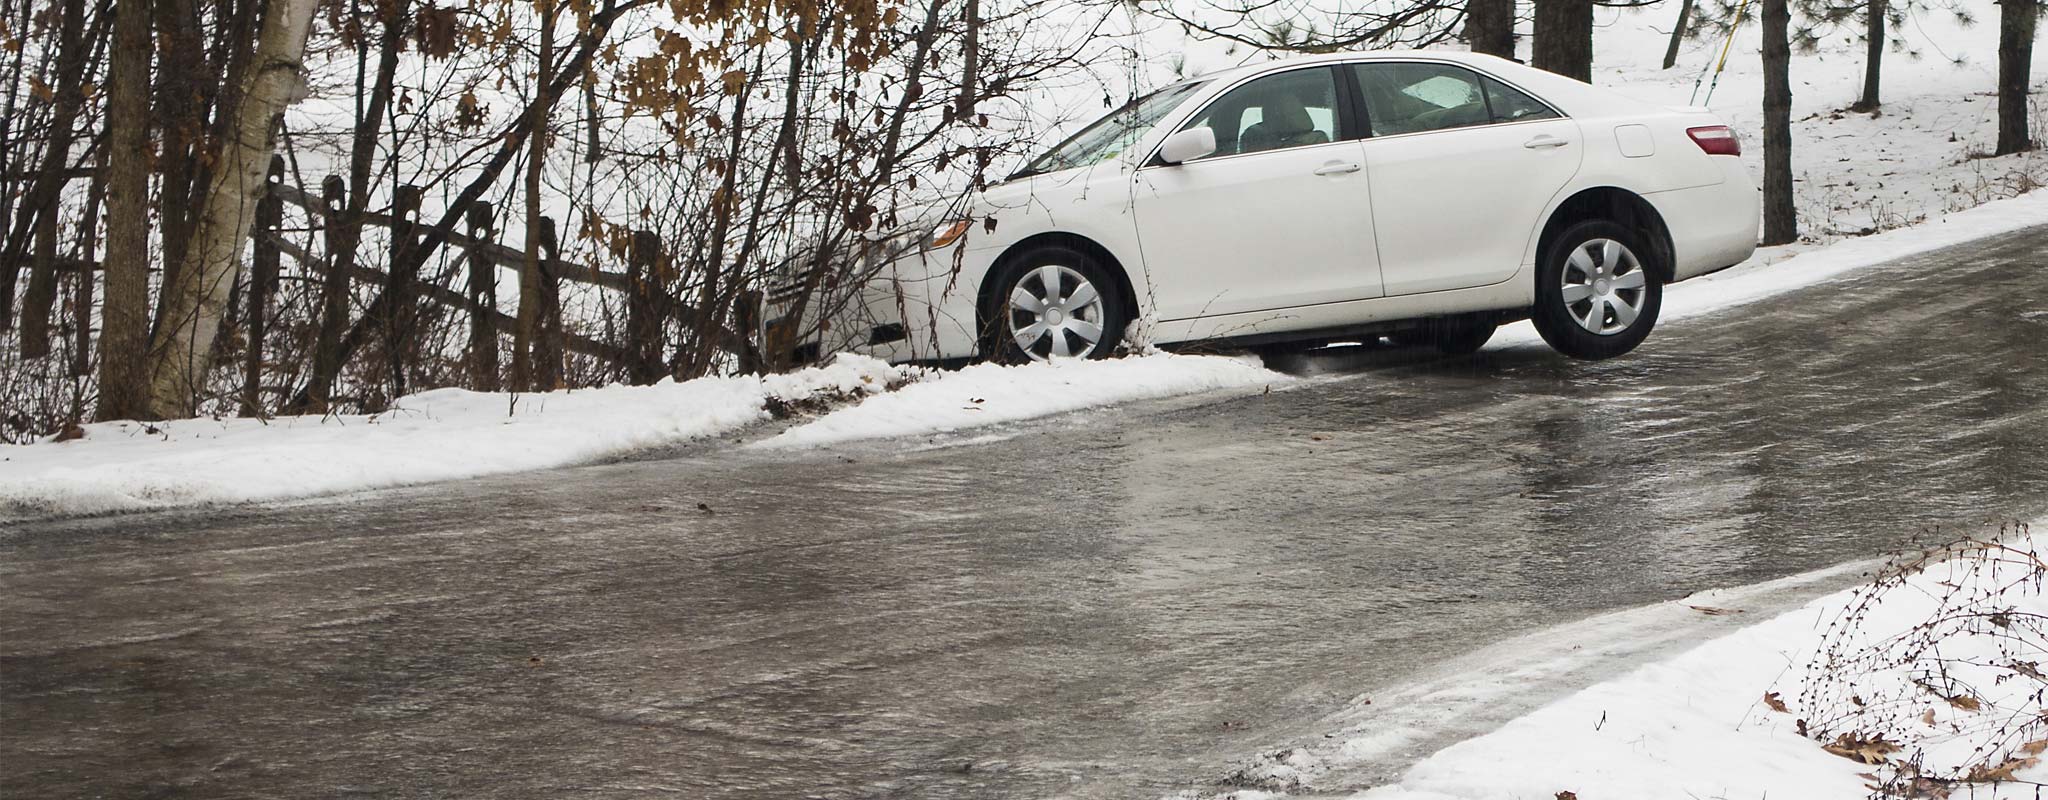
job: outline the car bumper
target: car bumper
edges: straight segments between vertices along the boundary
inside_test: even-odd
[[[1758,193],[1740,159],[1732,157],[1715,157],[1724,172],[1724,180],[1715,184],[1644,195],[1666,222],[1672,236],[1675,256],[1674,279],[1684,280],[1737,264],[1749,258],[1756,248],[1760,221]]]

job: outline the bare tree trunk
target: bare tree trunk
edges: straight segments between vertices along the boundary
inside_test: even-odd
[[[95,416],[102,421],[140,417],[143,403],[143,359],[147,343],[149,320],[148,293],[149,113],[151,0],[117,0],[108,84],[107,222],[104,305],[100,341],[99,398]]]
[[[1675,66],[1682,41],[1686,37],[1695,0],[1682,0],[1678,18],[1670,37],[1666,52],[1662,64],[1662,69],[1670,69]]]
[[[1473,52],[1492,55],[1511,60],[1515,58],[1514,26],[1515,18],[1515,0],[1468,0],[1466,6],[1465,37]]]
[[[1768,245],[1788,244],[1798,238],[1791,155],[1789,58],[1790,52],[1788,33],[1790,18],[1788,0],[1762,0],[1762,56],[1765,79],[1763,103],[1764,127],[1763,135],[1764,157],[1764,231],[1762,243]]]
[[[541,0],[538,66],[535,72],[536,99],[528,111],[532,116],[524,181],[525,207],[525,226],[524,255],[519,274],[519,302],[515,328],[512,384],[515,391],[545,391],[556,387],[538,385],[536,363],[536,344],[544,312],[540,287],[542,267],[540,252],[541,172],[545,162],[548,122],[551,116],[554,98],[547,95],[552,85],[548,78],[554,54],[554,30],[556,19],[556,6],[553,0]]]
[[[1541,69],[1590,83],[1592,59],[1592,0],[1536,0],[1535,11],[1534,46],[1532,65]]]
[[[263,415],[262,389],[268,321],[267,317],[269,301],[280,275],[280,251],[270,237],[278,235],[282,220],[282,198],[266,187],[256,209],[256,233],[252,256],[252,267],[247,283],[246,344],[241,416],[256,417]],[[267,187],[282,184],[284,169],[283,158],[274,156],[271,161]]]
[[[22,357],[37,360],[50,355],[50,318],[57,294],[56,253],[63,185],[67,181],[76,118],[84,99],[81,86],[89,48],[83,44],[85,8],[84,0],[66,0],[62,9],[56,97],[43,167],[37,183],[42,207],[38,210],[33,235],[33,251],[29,281],[23,296],[20,328]]]
[[[2028,122],[2028,101],[2031,61],[2040,5],[2039,0],[2001,0],[2001,15],[1999,47],[1998,114],[1998,138],[1994,155],[2004,155],[2033,149]]]
[[[1880,86],[1881,66],[1886,40],[1886,0],[1866,0],[1866,68],[1860,100],[1852,106],[1851,110],[1861,112],[1876,111],[1880,106]]]
[[[271,0],[234,115],[235,119],[226,140],[177,283],[164,287],[166,315],[150,346],[150,383],[146,410],[156,417],[191,416],[212,357],[212,341],[240,267],[241,253],[252,223],[257,202],[267,185],[265,177],[273,151],[277,119],[302,89],[303,54],[317,0]]]

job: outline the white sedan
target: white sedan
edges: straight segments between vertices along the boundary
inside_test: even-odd
[[[1009,361],[1104,357],[1128,339],[1168,346],[1197,342],[1253,346],[1393,338],[1462,353],[1477,350],[1503,322],[1531,317],[1547,343],[1566,355],[1590,360],[1618,356],[1636,347],[1656,324],[1664,285],[1742,262],[1755,248],[1759,204],[1732,130],[1704,109],[1662,108],[1494,57],[1444,52],[1333,54],[1240,67],[1166,86],[1090,125],[941,221],[902,235],[833,311],[817,348],[863,352],[897,361],[986,357]],[[772,291],[764,322],[780,312]]]

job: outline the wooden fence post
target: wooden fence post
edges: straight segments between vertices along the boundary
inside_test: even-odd
[[[483,246],[472,246],[466,254],[468,269],[468,297],[470,304],[470,355],[473,389],[490,392],[499,390],[499,359],[498,336],[491,316],[496,310],[496,264],[485,254]],[[470,237],[481,245],[496,243],[493,205],[487,201],[476,201],[467,211],[467,226]]]
[[[321,204],[324,210],[320,219],[325,253],[317,334],[313,357],[312,384],[307,387],[307,407],[294,409],[299,412],[310,410],[326,413],[330,399],[322,376],[333,376],[339,373],[340,343],[350,324],[349,313],[350,278],[344,262],[353,263],[353,256],[345,257],[356,245],[349,220],[345,219],[347,206],[347,184],[341,176],[330,174],[323,179]]]
[[[391,400],[407,394],[407,377],[408,355],[416,343],[411,341],[417,308],[413,285],[416,281],[416,269],[401,269],[400,265],[408,263],[409,254],[417,242],[417,219],[423,195],[422,188],[414,185],[401,185],[394,193],[392,234],[386,291],[391,301],[386,310],[386,345],[392,389]]]
[[[564,342],[560,293],[560,277],[554,263],[560,258],[556,222],[551,218],[543,216],[540,220],[540,254],[538,290],[540,297],[540,312],[538,316],[538,329],[534,332],[533,355],[535,385],[546,391],[563,387]]]
[[[280,251],[273,237],[278,236],[282,222],[283,202],[276,190],[283,180],[284,162],[282,157],[273,155],[270,165],[266,191],[255,208],[252,261],[247,293],[247,341],[241,415],[245,417],[259,416],[262,411],[261,385],[264,357],[267,307],[270,295],[278,280],[280,268]]]
[[[661,283],[657,271],[657,264],[661,256],[662,241],[657,233],[638,229],[633,234],[630,246],[628,308],[626,338],[626,351],[631,354],[630,379],[633,384],[652,384],[662,376],[662,324],[656,308],[656,300]]]

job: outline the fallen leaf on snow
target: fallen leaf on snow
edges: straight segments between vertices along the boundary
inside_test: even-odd
[[[1772,710],[1781,713],[1788,713],[1788,707],[1783,701],[1779,693],[1775,692],[1768,692],[1763,697],[1763,702]]]
[[[1733,609],[1705,606],[1689,605],[1688,603],[1687,607],[1706,615],[1713,616],[1718,616],[1745,613],[1740,609]]]
[[[1822,745],[1825,751],[1866,764],[1878,764],[1886,762],[1890,754],[1900,751],[1899,745],[1886,739],[1882,734],[1870,737],[1855,733],[1845,733],[1838,736],[1834,742]]]

